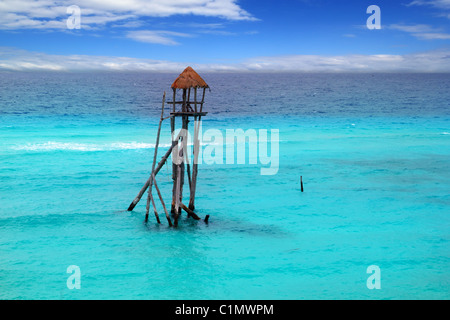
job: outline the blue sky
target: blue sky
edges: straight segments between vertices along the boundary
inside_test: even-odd
[[[188,64],[205,70],[320,71],[450,71],[450,0],[278,0],[37,0],[0,0],[0,69],[21,70],[45,69],[54,70],[92,69],[172,71]],[[366,12],[369,5],[377,5],[381,11],[381,30],[368,30],[366,23],[370,15]],[[80,29],[69,29],[67,8],[75,4],[80,10]]]

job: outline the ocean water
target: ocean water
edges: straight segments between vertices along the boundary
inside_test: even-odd
[[[168,91],[177,74],[119,73],[15,73],[1,72],[0,80],[0,299],[450,299],[450,74],[201,74],[212,88],[207,94],[203,130],[215,129],[225,133],[227,129],[279,129],[279,168],[276,175],[260,175],[261,164],[200,164],[195,211],[202,217],[210,215],[209,225],[183,216],[178,229],[169,228],[164,218],[158,226],[151,211],[149,223],[144,223],[146,195],[132,213],[125,210],[149,177],[163,92]],[[165,165],[156,178],[166,202],[170,204],[171,184],[170,166]],[[367,268],[372,265],[380,266],[381,290],[369,290]],[[77,265],[81,272],[81,288],[69,290],[67,267]],[[164,122],[159,159],[170,143],[169,124]],[[300,191],[300,175],[303,179],[305,193]],[[157,208],[162,218],[164,214],[158,203]]]

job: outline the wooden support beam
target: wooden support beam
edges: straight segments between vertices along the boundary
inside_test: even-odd
[[[171,213],[175,213],[175,192],[176,184],[175,186],[176,178],[176,167],[174,163],[172,163],[172,180],[174,181],[173,185],[172,196],[171,209]],[[172,145],[175,149],[174,133],[175,129],[175,119],[174,115],[171,119],[171,131]],[[173,88],[173,112],[171,115],[176,112],[176,90],[177,89]],[[178,143],[178,137],[175,142]],[[174,150],[177,152],[177,149]]]
[[[173,105],[173,112],[175,112],[176,111],[175,106],[176,103],[177,105],[176,98],[176,90],[177,89],[173,88],[173,101],[168,103],[172,103]]]
[[[202,112],[204,102],[206,90],[206,88],[203,88],[203,92],[202,99],[201,103],[200,112]]]
[[[201,116],[205,116],[209,113],[205,112],[174,112],[170,115],[174,117],[185,116],[194,116],[192,117]]]
[[[179,174],[179,185],[177,181],[177,186],[178,206],[176,206],[177,211],[180,216],[181,214],[181,210],[179,205],[182,201],[183,195],[184,180],[185,172],[185,157],[187,157],[187,139],[188,125],[189,121],[187,116],[182,116],[182,129],[180,138],[181,140],[180,150],[179,157],[179,162],[177,170],[178,170],[177,174]]]
[[[166,93],[164,92],[162,104],[162,109],[158,128],[154,154],[152,168],[151,174],[153,175],[155,169],[158,150],[159,144],[160,139],[161,127],[163,121],[164,113],[165,101]],[[150,202],[151,201],[153,205],[154,206],[154,201],[152,196],[152,192],[153,178],[149,185],[148,197],[147,199],[146,214],[145,219],[146,223],[148,221]],[[154,210],[157,221],[160,223],[159,217],[155,207],[154,208]]]
[[[192,186],[191,185],[191,171],[189,158],[188,153],[189,152],[185,152],[185,156],[186,168],[188,179],[189,190],[191,190]]]
[[[153,206],[155,216],[158,224],[161,224],[159,217],[154,200],[154,199],[151,193],[149,193],[149,197]],[[149,203],[148,201],[147,208],[147,215],[145,221],[146,222],[148,222],[148,215],[149,207]]]
[[[195,110],[194,108],[195,112],[199,111],[197,109],[197,88],[194,88],[194,100]]]
[[[160,191],[158,186],[154,175],[153,174],[153,179],[154,185],[161,203],[163,207],[166,217],[167,220],[170,227],[174,226],[173,225],[171,220],[164,202]]]
[[[188,89],[188,94],[186,102],[186,104],[189,104],[191,91],[191,88]]]
[[[191,101],[189,100],[187,101],[186,102],[186,103],[193,104],[195,103],[195,101]],[[183,104],[183,101],[175,101],[175,104]],[[168,101],[165,103],[170,104],[174,104],[174,102],[172,101]],[[197,104],[202,104],[205,102],[197,101]]]
[[[201,116],[200,118],[199,116],[197,121],[197,117],[195,117],[194,130],[194,162],[192,168],[192,180],[191,184],[190,195],[189,208],[192,210],[196,209],[195,208],[195,197],[197,180],[198,168],[198,162],[200,143],[198,138],[201,122]]]
[[[183,99],[182,112],[187,112],[186,103],[187,105],[186,93],[187,95],[187,89],[183,89],[182,97]]]
[[[196,220],[201,220],[196,213],[187,207],[187,206],[182,203],[180,204],[182,209],[188,213],[188,215]]]
[[[176,168],[177,172],[177,176],[175,186],[175,208],[174,206],[175,212],[175,221],[174,226],[177,227],[178,225],[178,220],[180,216],[181,212],[180,211],[180,197],[181,177],[181,165],[177,165]]]

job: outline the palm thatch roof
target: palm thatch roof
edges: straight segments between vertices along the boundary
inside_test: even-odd
[[[174,89],[179,89],[200,88],[209,88],[208,84],[199,76],[197,72],[196,72],[189,66],[184,70],[174,82],[171,87]]]

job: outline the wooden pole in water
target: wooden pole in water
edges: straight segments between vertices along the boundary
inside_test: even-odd
[[[192,191],[191,166],[190,168],[190,164],[188,152],[185,152],[186,158],[185,156],[188,179],[189,187],[190,195]],[[197,87],[195,87],[194,90],[194,102],[195,112],[197,112]],[[186,131],[187,133],[189,120],[187,117],[186,122]],[[195,125],[196,125],[195,121],[196,117],[194,117],[194,132],[195,130]],[[186,146],[187,148],[187,143]]]
[[[162,108],[161,113],[158,129],[153,160],[152,169],[151,173],[153,177],[153,173],[155,169],[157,156],[157,154],[159,145],[161,128],[164,117],[164,113],[165,101],[166,93],[164,92],[162,104]],[[145,222],[149,221],[148,220],[149,213],[150,201],[151,200],[154,207],[154,201],[152,195],[152,190],[153,182],[153,178],[149,185],[148,197],[147,202],[146,211]],[[155,215],[155,216],[158,222],[159,224],[160,222],[159,217],[155,207],[154,209]]]
[[[200,143],[199,138],[198,140],[201,121],[201,116],[195,117],[194,118],[194,147],[193,145],[194,153],[194,159],[192,173],[192,179],[190,193],[189,209],[195,210],[195,197],[197,180],[198,170],[198,162]],[[206,88],[203,88],[203,94],[201,103],[200,112],[202,112],[203,105],[205,96]],[[196,95],[195,98],[196,100]]]
[[[189,216],[195,219],[196,220],[201,220],[201,218],[199,218],[195,212],[190,209],[185,205],[182,203],[180,203],[181,208],[187,212]]]
[[[155,216],[158,224],[161,224],[159,217],[154,200],[154,199],[151,193],[149,193],[149,197],[151,200],[151,202],[153,206]],[[148,220],[148,217],[149,203],[147,206],[147,214],[145,222],[149,221]]]
[[[188,129],[188,122],[189,124],[188,116],[182,116],[182,132],[181,136],[182,154],[180,154],[181,180],[179,193],[180,199],[180,204],[182,201],[183,193],[185,170],[185,159],[187,159],[188,155],[187,150],[187,146],[188,140],[187,142],[188,135],[187,137]],[[190,181],[190,172],[188,172],[188,178]],[[178,211],[181,212],[181,210]]]
[[[177,171],[176,166],[174,162],[172,162],[172,178],[173,182],[172,197],[171,209],[171,213],[175,213],[175,197],[176,179]],[[178,143],[178,138],[175,142],[174,140],[175,122],[175,116],[171,118],[171,129],[172,145],[175,149],[175,143]],[[173,113],[177,112],[176,111],[176,88],[173,88]],[[175,151],[178,152],[178,150],[176,147]]]
[[[302,179],[302,175],[300,178],[301,192],[304,192],[303,182]]]
[[[174,226],[173,225],[166,207],[162,197],[161,193],[159,189],[154,175],[153,176],[153,180],[155,187],[156,190],[161,203],[165,212],[166,218],[168,222],[170,227]]]
[[[178,225],[178,220],[181,213],[180,210],[180,199],[181,179],[181,165],[177,165],[176,168],[177,172],[177,176],[175,186],[175,221],[174,226],[177,227]],[[178,156],[181,157],[183,151],[181,146],[180,152]]]
[[[189,190],[193,189],[192,188],[191,177],[191,171],[189,157],[188,152],[184,152],[185,156],[186,168],[188,179]]]

